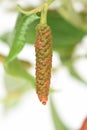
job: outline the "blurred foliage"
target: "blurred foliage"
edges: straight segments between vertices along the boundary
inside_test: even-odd
[[[36,29],[35,31],[36,26],[39,22],[37,15],[35,15],[28,17],[22,14],[19,14],[17,20],[16,25],[13,32],[6,32],[2,35],[0,36],[0,40],[4,42],[9,46],[11,46],[11,49],[6,61],[4,64],[5,72],[6,70],[5,81],[7,93],[6,97],[3,100],[4,105],[6,109],[10,108],[13,106],[18,103],[22,95],[26,92],[31,90],[36,87],[35,86],[35,80],[33,76],[26,70],[19,60],[19,59],[16,58],[18,54],[22,49],[26,43],[30,44],[34,44],[36,36]],[[74,9],[72,0],[60,0],[62,4],[62,5],[57,8],[58,9],[50,10],[48,13],[48,23],[52,30],[53,40],[53,50],[57,52],[60,57],[61,63],[66,67],[67,67],[71,75],[83,83],[87,84],[87,81],[86,81],[78,74],[73,66],[74,62],[73,55],[74,50],[83,37],[87,34],[87,1],[85,0],[77,0],[80,2],[84,5],[84,10],[83,8],[82,12],[78,12]],[[68,128],[62,123],[54,106],[52,98],[50,100],[50,106],[53,122],[54,122],[55,130],[68,130]],[[50,92],[57,92],[57,90],[51,89]],[[2,0],[0,2],[4,2]],[[86,59],[87,57],[84,56]],[[76,2],[76,0],[73,1]]]
[[[62,6],[61,5],[58,9],[58,13],[59,13],[68,21],[79,28],[80,28],[87,32],[87,20],[86,15],[87,17],[87,12],[85,12],[85,6],[83,10],[84,11],[77,12],[74,8],[73,4],[74,2],[78,2],[81,1],[82,4],[85,5],[87,4],[87,1],[83,0],[78,0],[79,1],[75,0],[74,1],[70,0],[61,0]]]
[[[32,83],[34,81],[32,76],[32,78],[31,78],[29,73],[26,71],[25,70],[23,66],[22,65],[19,60],[16,59],[12,61],[8,64],[4,64],[5,71],[12,76],[22,78],[29,80],[30,79]]]
[[[11,76],[13,75],[6,74],[5,77],[5,81],[6,89],[7,93],[5,98],[3,100],[5,110],[9,110],[10,109],[19,103],[19,102],[21,98],[24,94],[26,92],[32,90],[32,87],[35,88],[34,81],[31,81],[34,80],[34,78],[32,80],[32,77],[30,74],[29,77],[30,77],[29,80],[17,77]]]
[[[6,73],[5,78],[5,82],[7,93],[6,97],[3,99],[3,102],[6,110],[12,107],[16,104],[17,104],[21,97],[21,95],[22,97],[24,93],[35,88],[35,83],[34,78],[31,74],[26,71],[22,65],[19,60],[16,59],[12,61],[8,64],[5,64],[4,66]]]
[[[50,108],[53,124],[54,122],[54,126],[55,130],[68,130],[68,128],[64,125],[59,117],[58,112],[57,113],[58,109],[57,111],[53,102],[52,95],[50,98]]]
[[[74,77],[75,78],[86,85],[87,85],[87,81],[84,80],[77,72],[73,65],[74,64],[69,64],[68,67],[69,71],[73,78]]]

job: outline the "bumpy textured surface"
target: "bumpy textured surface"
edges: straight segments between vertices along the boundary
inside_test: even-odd
[[[47,100],[48,100],[49,89],[50,83],[51,74],[52,60],[52,36],[50,27],[46,24],[39,24],[37,27],[37,33],[35,46],[36,56],[36,89],[39,99],[42,103],[43,104],[45,105]]]

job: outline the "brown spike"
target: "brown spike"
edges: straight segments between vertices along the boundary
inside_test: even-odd
[[[37,33],[35,46],[36,58],[36,89],[38,96],[39,99],[42,103],[43,104],[45,105],[48,99],[49,90],[50,82],[51,75],[52,59],[52,36],[50,27],[46,24],[39,24],[37,27]]]

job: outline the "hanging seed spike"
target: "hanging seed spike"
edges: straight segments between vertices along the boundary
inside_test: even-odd
[[[37,30],[36,41],[35,45],[36,59],[36,91],[38,95],[39,100],[41,101],[43,105],[45,105],[48,99],[49,88],[50,84],[51,73],[52,61],[52,36],[50,27],[46,24],[41,24],[37,25]]]

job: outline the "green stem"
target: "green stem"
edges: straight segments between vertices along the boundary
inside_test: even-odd
[[[47,22],[47,16],[48,6],[49,8],[48,3],[44,3],[43,10],[42,8],[41,14],[41,18],[40,23],[42,24],[46,24]]]
[[[43,13],[45,9],[46,10],[47,9],[48,11],[48,7],[56,0],[48,0],[48,2],[47,2],[44,4],[43,4],[37,8],[34,9],[30,11],[25,11],[27,10],[22,9],[20,5],[17,5],[17,10],[20,10],[18,11],[24,14],[27,15],[35,14],[42,11],[43,9]],[[46,12],[46,11],[45,10],[45,12]]]
[[[25,11],[27,10],[22,9],[20,5],[17,5],[17,10],[20,10],[18,11],[26,15],[37,14],[35,13],[41,12],[43,5],[41,5],[41,6],[30,11]]]

